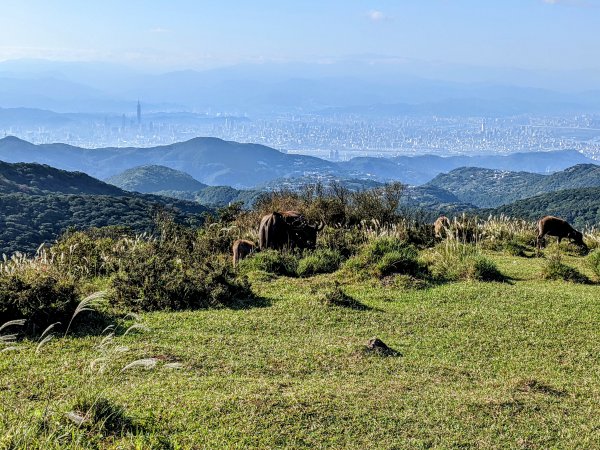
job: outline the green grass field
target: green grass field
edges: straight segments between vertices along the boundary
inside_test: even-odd
[[[303,279],[254,275],[250,278],[258,299],[244,308],[142,314],[139,320],[147,327],[102,342],[101,336],[55,338],[36,350],[38,342],[17,342],[18,349],[0,352],[0,448],[382,448],[600,448],[600,286],[540,280],[543,259],[514,257],[498,253],[487,253],[511,281],[503,283],[460,282],[405,289],[376,280],[357,281],[342,272]],[[113,411],[106,423],[77,423],[66,416],[84,401],[97,402],[107,400]],[[330,306],[319,301],[315,287],[335,281],[363,307]],[[376,335],[402,355],[387,357],[366,353],[365,343]],[[155,357],[153,368],[138,367],[122,370],[130,361]],[[583,258],[565,257],[565,261],[593,278]]]

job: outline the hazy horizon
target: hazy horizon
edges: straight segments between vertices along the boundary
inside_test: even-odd
[[[516,0],[493,2],[431,0],[396,2],[385,0],[364,2],[336,0],[325,2],[309,1],[291,4],[266,0],[249,3],[238,0],[215,4],[178,0],[166,4],[131,1],[78,2],[73,0],[58,0],[50,3],[39,0],[24,2],[8,0],[3,5],[0,33],[0,61],[27,58],[61,61],[100,61],[124,65],[137,69],[160,71],[213,68],[245,63],[268,62],[324,63],[349,59],[367,59],[363,55],[375,55],[388,62],[418,61],[428,64],[456,65],[541,71],[570,70],[600,70],[600,62],[597,57],[600,39],[595,30],[600,20],[600,0]]]
[[[509,153],[528,150],[576,149],[596,159],[600,153],[600,61],[597,57],[600,39],[596,29],[600,19],[600,0],[510,0],[498,2],[431,0],[308,1],[292,3],[261,0],[251,3],[238,0],[216,3],[176,0],[168,3],[112,0],[84,3],[72,0],[5,1],[0,20],[0,135],[15,135],[36,143],[63,142],[85,147],[110,146],[148,146],[171,143],[197,136],[212,136],[234,141],[259,143],[283,150],[322,156],[335,160],[364,155]]]

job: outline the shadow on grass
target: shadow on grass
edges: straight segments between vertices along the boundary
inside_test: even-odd
[[[560,390],[553,387],[549,385],[534,379],[530,379],[528,380],[524,380],[518,383],[515,388],[516,391],[524,393],[535,393],[557,397],[563,397],[567,395],[566,391]]]
[[[57,336],[64,336],[68,329],[68,336],[80,337],[100,335],[105,328],[110,325],[115,323],[117,317],[106,312],[92,311],[83,311],[74,318],[70,324],[71,316],[62,316],[28,319],[24,319],[22,325],[9,325],[0,332],[0,336],[4,336],[8,335],[13,336],[16,341],[24,338],[33,339],[41,339],[51,334]],[[0,322],[0,326],[4,325]]]
[[[272,300],[264,297],[258,296],[249,296],[241,299],[237,299],[224,306],[228,309],[239,310],[245,310],[257,308],[263,308],[268,307],[272,305]]]
[[[314,296],[320,304],[331,307],[340,307],[350,309],[357,311],[371,311],[375,309],[364,304],[351,296],[344,291],[339,283],[339,282],[321,284],[311,287],[310,294]]]
[[[341,307],[358,311],[374,311],[374,308],[364,304],[357,300],[349,296],[345,297],[347,298],[341,299],[334,299],[324,302],[323,303],[329,306]]]
[[[160,424],[156,422],[152,415],[148,416],[145,420],[141,420],[128,414],[124,407],[102,396],[96,397],[84,396],[76,401],[71,412],[65,414],[65,421],[83,430],[91,436],[98,435],[107,438],[120,437],[125,435],[136,436],[143,436],[144,446],[139,448],[150,448],[171,449],[175,448],[168,436],[164,435],[160,429]]]
[[[128,415],[123,407],[103,397],[97,398],[84,398],[77,401],[73,407],[73,413],[67,414],[67,418],[79,426],[85,428],[96,431],[105,436],[139,432],[144,430],[144,426]]]
[[[103,311],[96,311],[85,311],[79,314],[73,319],[68,335],[74,337],[98,336],[108,327],[115,324],[119,319],[117,316]],[[62,327],[63,334],[68,323],[68,320],[64,327]]]

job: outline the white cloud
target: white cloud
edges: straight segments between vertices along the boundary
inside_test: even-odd
[[[367,16],[370,20],[374,22],[378,22],[385,21],[390,19],[390,17],[385,14],[381,11],[377,10],[372,10],[367,12]]]

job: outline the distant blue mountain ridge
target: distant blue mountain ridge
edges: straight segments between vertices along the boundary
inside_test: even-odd
[[[267,146],[255,144],[245,144],[208,137],[201,137],[169,145],[145,148],[106,148],[88,149],[58,143],[36,145],[14,137],[0,138],[0,160],[8,162],[36,162],[67,170],[84,172],[96,178],[106,179],[132,168],[147,165],[158,165],[185,172],[201,183],[209,185],[224,185],[240,188],[252,188],[280,178],[331,175],[347,178],[371,179],[375,181],[397,180],[410,185],[420,185],[428,182],[439,174],[461,167],[474,167],[510,171],[523,171],[544,174],[560,171],[578,164],[597,164],[576,150],[518,153],[502,156],[454,156],[444,157],[431,155],[415,156],[401,156],[390,158],[360,157],[344,162],[333,162],[310,156],[283,153]]]

